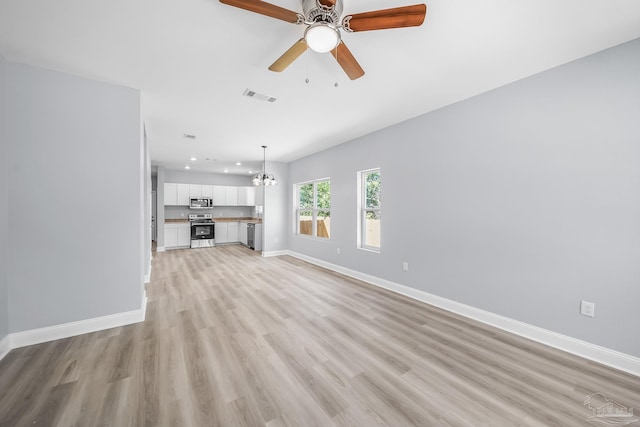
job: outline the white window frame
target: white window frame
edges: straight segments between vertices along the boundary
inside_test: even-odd
[[[317,220],[318,212],[327,212],[331,213],[332,197],[330,193],[330,199],[329,208],[318,208],[317,204],[318,198],[317,184],[323,182],[329,182],[329,186],[331,187],[331,180],[329,176],[325,178],[317,179],[294,184],[294,198],[295,215],[294,213],[295,221],[295,235],[301,237],[315,239],[322,241],[329,241],[331,238],[331,233],[329,229],[329,237],[321,237],[317,236]],[[299,204],[300,202],[300,187],[309,184],[313,184],[313,205],[309,208],[300,208]],[[300,233],[300,212],[306,212],[311,211],[312,215],[312,234],[310,235]]]
[[[381,175],[381,167],[359,171],[357,174],[358,180],[358,219],[357,242],[357,248],[365,250],[380,253],[382,245],[382,240],[380,236],[380,246],[375,246],[367,245],[365,241],[366,235],[366,216],[368,212],[376,212],[379,218],[381,218],[380,207],[374,208],[367,208],[366,201],[367,192],[366,191],[366,176],[372,173],[377,173]],[[382,230],[382,225],[380,221],[380,227]]]

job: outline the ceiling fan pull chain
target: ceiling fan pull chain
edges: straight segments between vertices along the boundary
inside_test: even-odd
[[[305,75],[306,73],[305,83],[309,84],[308,83],[310,82],[309,75],[309,63],[308,65],[309,59],[309,55],[305,55]]]

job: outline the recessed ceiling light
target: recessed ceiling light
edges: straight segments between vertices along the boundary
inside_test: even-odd
[[[236,162],[236,166],[240,166],[243,164],[240,162]]]
[[[189,165],[185,165],[185,169],[187,169],[187,170],[191,168]]]
[[[253,174],[252,170],[249,170],[247,173],[251,174],[252,172]]]
[[[190,157],[190,161],[195,161],[198,159],[195,157]]]
[[[228,169],[224,169],[224,173],[228,173]]]

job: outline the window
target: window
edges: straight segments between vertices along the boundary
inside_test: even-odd
[[[331,185],[329,179],[323,179],[310,182],[298,184],[296,186],[297,201],[296,214],[297,234],[327,239],[330,239],[330,211]]]
[[[379,251],[381,246],[380,212],[381,178],[380,169],[373,169],[359,172],[359,228],[358,247],[371,250]]]

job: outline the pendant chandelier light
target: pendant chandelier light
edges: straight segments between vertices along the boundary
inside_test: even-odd
[[[253,184],[257,186],[262,185],[266,186],[271,185],[277,185],[277,181],[272,174],[267,174],[265,170],[266,166],[266,148],[268,147],[263,145],[263,165],[262,172],[255,175],[253,179]]]

